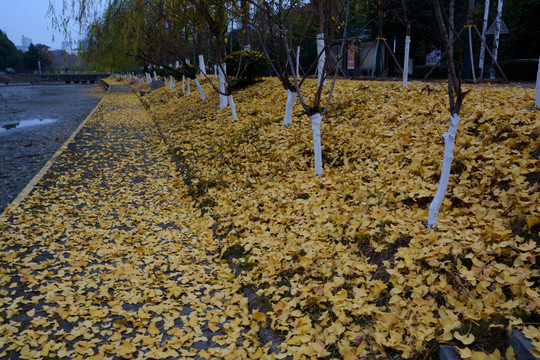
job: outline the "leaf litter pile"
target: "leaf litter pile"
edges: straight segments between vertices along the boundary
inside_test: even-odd
[[[504,333],[509,326],[520,329],[540,348],[539,205],[540,112],[527,110],[534,102],[534,90],[517,87],[471,86],[461,115],[449,188],[438,218],[437,232],[425,229],[429,203],[437,189],[444,148],[443,133],[447,130],[449,119],[443,85],[414,83],[407,88],[392,82],[338,81],[330,108],[321,125],[324,169],[323,177],[313,176],[313,150],[309,120],[297,101],[291,128],[282,126],[286,93],[275,79],[267,79],[234,93],[239,120],[233,123],[229,108],[218,111],[218,97],[205,80],[201,81],[209,100],[202,102],[197,91],[183,97],[165,87],[141,98],[176,154],[191,196],[198,211],[197,231],[207,233],[210,229],[223,257],[234,256],[242,271],[239,277],[241,284],[256,287],[258,295],[266,299],[266,314],[273,328],[282,338],[281,351],[297,358],[427,358],[442,342],[456,345],[464,359],[513,358],[513,351],[504,345]]]
[[[132,91],[110,91],[74,141],[70,144],[32,193],[17,207],[11,206],[0,223],[0,358],[15,359],[113,359],[212,358],[235,359],[260,357],[267,349],[259,344],[257,333],[259,325],[249,312],[248,303],[228,264],[219,258],[218,248],[211,236],[196,235],[190,231],[189,224],[196,222],[186,188],[179,178],[153,121]]]

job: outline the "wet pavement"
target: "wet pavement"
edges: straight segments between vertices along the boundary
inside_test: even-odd
[[[44,165],[99,102],[105,93],[100,85],[14,85],[10,86],[0,86],[0,214],[7,204],[13,200],[33,177]]]

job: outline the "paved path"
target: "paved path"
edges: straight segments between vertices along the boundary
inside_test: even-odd
[[[29,195],[16,206],[9,207],[0,222],[0,358],[37,358],[41,357],[76,358],[208,358],[245,359],[261,356],[257,334],[258,326],[249,313],[247,302],[228,265],[218,259],[217,249],[211,238],[192,234],[187,226],[191,213],[184,190],[153,123],[135,95],[126,88],[118,86],[112,88],[77,136],[57,159]]]

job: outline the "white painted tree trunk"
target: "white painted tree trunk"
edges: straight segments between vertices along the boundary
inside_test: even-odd
[[[199,56],[199,69],[202,75],[206,75],[206,71],[205,66],[204,57],[201,53]]]
[[[403,86],[406,87],[408,86],[408,80],[409,64],[410,44],[411,40],[409,35],[407,35],[405,39],[405,50],[404,57],[403,78]]]
[[[325,47],[324,38],[324,34],[319,34],[316,36],[317,50],[317,54],[319,55],[317,68],[318,78],[318,86],[320,86],[324,73],[324,69],[325,61],[326,57],[324,49]],[[326,84],[326,80],[324,80],[323,83],[324,87]]]
[[[184,95],[185,93],[185,75],[183,75],[182,78],[182,89]]]
[[[233,100],[233,96],[231,95],[229,95],[228,98],[231,108],[231,110],[233,121],[235,121],[237,120],[237,116],[236,111],[235,104]]]
[[[222,64],[219,68],[219,76],[220,104],[220,110],[221,110],[227,106],[227,96],[221,94],[225,93],[226,87],[225,75],[226,69],[225,64]]]
[[[453,114],[451,117],[449,128],[447,132],[442,135],[445,141],[445,148],[440,180],[436,194],[430,205],[427,226],[428,228],[432,228],[437,221],[440,207],[444,199],[447,190],[452,162],[455,143],[456,134],[460,119],[459,114]]]
[[[484,15],[482,29],[482,37],[483,41],[481,41],[480,53],[479,58],[480,78],[484,77],[483,76],[484,66],[485,53],[485,49],[484,42],[486,38],[485,34],[487,30],[489,11],[490,0],[486,0],[485,3]]]
[[[198,89],[202,100],[204,101],[205,99],[205,94],[198,79],[194,79],[194,82]]]
[[[189,95],[191,94],[190,89],[190,80],[188,77],[187,82],[187,87],[188,95]]]
[[[500,33],[502,16],[502,12],[503,0],[499,0],[498,2],[497,13],[497,17],[495,23],[494,47],[493,52],[492,50],[493,60],[493,65],[497,62]],[[490,76],[491,79],[495,79],[495,71],[494,67],[493,67]]]
[[[157,75],[155,71],[153,71],[154,79],[155,80],[157,81],[158,80]]]
[[[214,78],[217,79],[218,79],[218,76],[217,65],[214,65]]]
[[[316,113],[310,117],[311,121],[314,146],[314,168],[316,176],[322,176],[323,172],[322,160],[321,137],[321,132],[320,127],[322,119],[322,114]]]
[[[292,123],[292,115],[294,104],[296,99],[297,93],[287,89],[286,92],[287,96],[284,121],[284,126],[289,127]]]
[[[536,84],[535,99],[535,107],[538,109],[540,109],[540,57],[539,59],[539,63],[538,67]]]

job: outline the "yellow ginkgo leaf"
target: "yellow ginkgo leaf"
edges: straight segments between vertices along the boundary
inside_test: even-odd
[[[124,358],[131,358],[132,354],[136,351],[136,347],[129,341],[125,340],[121,346],[116,349],[115,353],[121,357]]]
[[[506,359],[507,360],[516,360],[515,354],[514,350],[512,346],[508,346],[505,353]]]
[[[264,313],[260,312],[254,312],[253,314],[253,318],[257,321],[265,323],[266,321],[266,315]]]
[[[151,323],[147,330],[149,334],[151,334],[153,336],[158,336],[156,335],[160,334],[160,330],[156,327],[156,323],[155,322],[151,322]]]
[[[470,334],[462,335],[456,331],[453,334],[455,338],[461,342],[465,345],[469,345],[473,343],[475,339],[474,335],[469,333]]]

